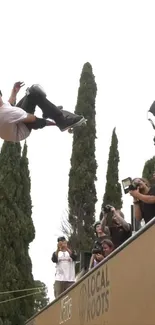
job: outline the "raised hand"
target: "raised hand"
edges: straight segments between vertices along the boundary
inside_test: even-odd
[[[17,94],[21,88],[25,85],[24,82],[21,82],[19,81],[15,83],[13,87],[13,91],[14,95],[18,95]]]

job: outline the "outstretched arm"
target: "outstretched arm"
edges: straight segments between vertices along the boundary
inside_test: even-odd
[[[22,86],[23,88],[24,84],[23,82],[16,82],[13,87],[9,100],[9,103],[13,106],[17,105],[16,104],[16,98],[18,93]]]
[[[129,231],[130,229],[130,225],[125,221],[121,215],[119,210],[116,210],[113,208],[114,215],[113,219],[118,221],[126,231]]]

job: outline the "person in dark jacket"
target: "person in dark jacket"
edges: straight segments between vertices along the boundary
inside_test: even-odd
[[[108,225],[109,227],[111,239],[113,244],[115,249],[125,242],[128,238],[132,236],[132,231],[131,224],[126,222],[125,218],[124,220],[124,213],[123,215],[122,211],[118,210],[111,206],[111,209],[109,213],[103,213],[102,216],[101,224],[103,229]]]

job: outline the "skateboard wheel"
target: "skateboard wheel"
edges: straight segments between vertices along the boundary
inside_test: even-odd
[[[72,129],[68,129],[68,133],[72,134],[73,132],[73,130]]]

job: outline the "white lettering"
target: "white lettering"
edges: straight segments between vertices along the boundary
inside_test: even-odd
[[[72,315],[72,298],[69,298],[69,296],[67,296],[61,300],[61,305],[60,316],[60,320],[59,324],[62,324],[66,322],[70,319],[71,319]]]

